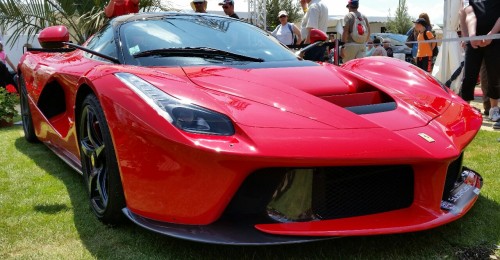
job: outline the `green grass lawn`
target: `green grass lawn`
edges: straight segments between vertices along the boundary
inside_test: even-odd
[[[103,225],[94,218],[86,199],[86,194],[81,177],[42,144],[29,144],[24,139],[21,126],[0,129],[0,259],[173,259],[297,259],[301,258],[324,259],[489,259],[490,256],[500,258],[500,170],[500,132],[481,131],[467,150],[465,156],[465,165],[481,173],[484,179],[484,186],[479,199],[471,211],[461,219],[445,226],[426,231],[408,234],[364,237],[352,237],[295,245],[251,247],[223,246],[196,243],[172,238],[156,234],[131,224],[119,227],[111,228]]]

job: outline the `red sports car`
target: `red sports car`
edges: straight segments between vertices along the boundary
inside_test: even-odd
[[[163,13],[142,13],[117,17],[81,46],[68,42],[68,32],[64,26],[48,27],[40,33],[39,40],[43,48],[27,51],[19,65],[19,82],[23,123],[26,139],[32,142],[41,141],[83,176],[87,187],[90,205],[97,218],[105,223],[115,224],[128,219],[150,230],[177,237],[203,242],[233,244],[271,244],[302,242],[333,237],[401,233],[428,229],[454,221],[464,215],[478,198],[483,181],[478,174],[462,166],[463,152],[480,128],[483,117],[465,102],[424,71],[408,63],[390,58],[365,58],[351,61],[341,67],[302,60],[266,32],[239,20],[207,14]]]

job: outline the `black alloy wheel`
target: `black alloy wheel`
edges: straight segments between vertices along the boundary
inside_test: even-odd
[[[24,134],[26,140],[31,143],[35,143],[39,141],[35,133],[32,117],[29,105],[28,97],[25,83],[24,78],[22,75],[19,77],[20,87],[19,85],[20,99],[20,104],[22,121]]]
[[[78,138],[80,146],[80,150],[83,175],[88,193],[91,207],[94,213],[99,220],[106,224],[114,225],[122,222],[125,218],[121,210],[125,207],[125,202],[122,185],[112,141],[109,129],[101,106],[95,95],[88,95],[83,102],[80,110]]]

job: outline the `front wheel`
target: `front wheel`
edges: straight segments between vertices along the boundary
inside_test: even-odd
[[[80,146],[82,168],[84,179],[88,193],[91,207],[94,213],[99,220],[106,224],[114,225],[122,222],[125,218],[121,210],[125,206],[125,202],[122,185],[115,153],[110,133],[102,108],[98,99],[93,95],[89,95],[84,99],[80,110],[78,138]]]

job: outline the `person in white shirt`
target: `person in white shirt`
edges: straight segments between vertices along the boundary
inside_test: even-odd
[[[301,42],[302,40],[301,33],[299,29],[295,24],[291,23],[288,22],[288,15],[286,11],[283,10],[279,12],[278,16],[280,23],[275,29],[272,33],[272,35],[276,37],[279,41],[285,45],[293,45]]]
[[[307,4],[307,10],[303,18],[301,26],[301,30],[302,36],[305,44],[310,44],[310,38],[309,36],[311,29],[318,29],[326,33],[328,26],[328,8],[325,3],[320,0],[301,0],[301,3],[304,8],[306,2]]]

